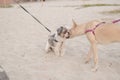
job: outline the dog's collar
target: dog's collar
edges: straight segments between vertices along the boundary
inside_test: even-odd
[[[102,22],[98,24],[92,29],[89,29],[85,31],[85,33],[92,32],[95,36],[95,32],[94,32],[96,28],[103,24],[107,23],[106,22]]]

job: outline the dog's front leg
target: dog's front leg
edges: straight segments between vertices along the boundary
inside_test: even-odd
[[[51,51],[49,43],[47,42],[45,49],[45,52],[48,53]]]
[[[63,56],[65,53],[64,45],[65,46],[62,42],[60,50],[60,56]]]
[[[59,54],[59,47],[55,47],[54,50],[56,56],[59,56],[60,52]]]
[[[89,52],[93,53],[94,63],[94,69],[93,67],[92,71],[97,71],[98,67],[98,59],[97,46],[97,42],[95,38],[95,35],[93,33],[89,33],[88,35],[87,33],[87,37],[91,44],[91,51]],[[90,54],[89,53],[89,55],[90,55]]]
[[[92,71],[97,71],[98,67],[98,56],[97,49],[97,45],[95,41],[93,44],[92,42],[92,48],[94,60],[94,69],[93,67]]]
[[[65,53],[65,49],[63,47],[61,50],[60,56],[63,56]]]

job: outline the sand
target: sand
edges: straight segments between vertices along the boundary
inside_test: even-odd
[[[120,43],[116,43],[105,45],[100,45],[98,46],[99,54],[98,52],[99,58],[99,70],[96,72],[92,72],[91,69],[93,65],[93,59],[89,64],[85,64],[85,58],[87,53],[89,49],[90,44],[89,43],[85,36],[81,36],[68,40],[66,40],[66,52],[64,56],[62,57],[58,57],[53,54],[54,53],[47,54],[44,49],[45,47],[47,38],[49,34],[50,33],[46,30],[30,16],[22,10],[19,6],[15,4],[14,7],[10,8],[0,8],[0,64],[5,70],[10,79],[11,80],[120,80]],[[101,3],[105,3],[118,4],[118,0],[100,0],[88,1],[90,0],[82,1],[65,1],[61,0],[63,1],[48,1],[42,5],[40,2],[29,3],[21,4],[49,28],[54,32],[57,28],[63,25],[68,25],[69,29],[72,24],[72,19],[74,19],[77,23],[81,24],[81,23],[96,19],[100,19],[111,20],[118,19],[120,16],[120,14],[107,15],[101,14],[99,13],[102,11],[107,11],[116,9],[120,9],[120,7],[118,6],[95,7],[91,7],[85,8],[80,7],[81,4]]]

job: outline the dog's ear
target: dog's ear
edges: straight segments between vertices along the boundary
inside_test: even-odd
[[[76,26],[77,28],[77,26],[76,22],[72,19],[74,29]]]
[[[63,29],[62,25],[61,27],[57,29],[57,34],[60,35]]]

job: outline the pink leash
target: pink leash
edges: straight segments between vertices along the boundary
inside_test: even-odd
[[[85,33],[92,32],[95,36],[95,32],[94,32],[96,28],[103,24],[107,23],[106,22],[102,22],[98,24],[92,29],[89,29],[85,31]],[[112,21],[113,25],[114,24],[120,21],[120,19]]]

